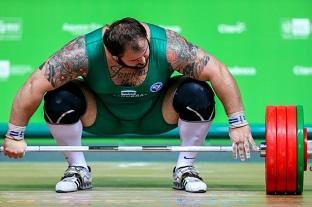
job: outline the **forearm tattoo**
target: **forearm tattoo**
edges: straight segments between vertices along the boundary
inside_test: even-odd
[[[85,45],[85,41],[84,37],[80,37],[70,42],[52,56],[44,63],[39,67],[40,70],[45,69],[44,74],[46,78],[51,84],[54,87],[58,87],[71,80],[75,79],[79,76],[86,76],[88,71],[88,63]]]
[[[195,45],[189,42],[177,33],[169,30],[167,30],[167,57],[172,69],[178,70],[178,71],[187,76],[196,79],[200,77],[201,73],[207,64],[210,58],[207,53],[206,53]]]

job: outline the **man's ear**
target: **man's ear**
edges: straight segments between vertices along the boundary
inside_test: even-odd
[[[118,61],[119,58],[116,56],[112,56],[112,58],[116,61]]]

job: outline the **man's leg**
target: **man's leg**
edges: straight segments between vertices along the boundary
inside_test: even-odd
[[[178,125],[179,129],[180,138],[181,142],[181,146],[202,146],[205,139],[208,133],[209,128],[211,123],[209,122],[190,122],[179,119]],[[176,166],[176,168],[180,168],[186,166],[192,166],[196,158],[198,153],[196,152],[180,152]]]
[[[173,108],[179,115],[178,123],[181,142],[181,146],[201,146],[206,138],[211,122],[213,119],[215,114],[214,107],[214,93],[207,83],[189,79],[185,80],[177,87],[172,96],[172,104]],[[196,158],[197,154],[196,152],[181,152],[174,170],[174,188],[176,189],[185,190],[189,192],[205,192],[207,187],[206,185],[199,176],[198,171],[194,168],[193,164]]]
[[[45,114],[44,116],[51,133],[59,145],[66,146],[81,146],[82,124],[80,119],[87,109],[87,102],[83,93],[77,84],[70,82],[59,88],[46,94],[44,98],[45,102],[44,106]],[[66,171],[64,176],[56,186],[56,192],[70,192],[82,189],[91,188],[91,172],[86,163],[83,152],[63,152],[68,163],[69,167]]]
[[[58,124],[51,124],[47,122],[47,125],[50,131],[54,138],[57,142],[59,146],[81,146],[82,124],[80,120],[79,120],[75,123],[71,124],[67,124],[61,125],[63,124],[56,125]],[[65,159],[67,160],[69,166],[81,166],[87,168],[87,166],[84,155],[82,152],[64,152]]]

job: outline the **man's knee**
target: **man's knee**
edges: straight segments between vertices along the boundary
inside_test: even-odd
[[[180,118],[187,121],[210,121],[214,118],[215,114],[215,108],[214,93],[210,86],[205,82],[191,79],[187,79],[187,80],[180,84],[177,89],[173,97],[173,106],[179,115]]]
[[[70,82],[57,89],[49,92],[44,96],[44,117],[47,122],[54,124],[72,124],[77,122],[80,118],[80,116],[84,114],[86,110],[86,101],[84,96],[80,88],[75,84]]]

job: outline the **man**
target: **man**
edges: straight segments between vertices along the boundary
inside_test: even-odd
[[[239,90],[233,78],[224,65],[211,55],[205,52],[176,33],[151,24],[143,23],[131,18],[124,18],[109,25],[77,38],[70,42],[44,62],[30,77],[25,84],[18,92],[13,103],[9,126],[4,143],[4,153],[8,156],[14,158],[22,158],[25,151],[26,143],[23,138],[26,125],[44,97],[44,116],[50,131],[59,145],[80,146],[82,130],[100,135],[130,133],[146,134],[161,133],[172,129],[178,126],[182,146],[202,146],[215,113],[214,91],[222,102],[229,119],[230,126],[229,133],[233,143],[233,153],[236,158],[238,150],[241,161],[250,156],[249,142],[256,148],[243,112],[243,108]],[[69,192],[92,188],[92,182],[91,169],[87,165],[82,152],[65,152],[65,157],[69,166],[61,180],[56,185],[56,192]],[[173,188],[190,192],[205,192],[207,187],[193,165],[197,152],[181,152],[173,172]],[[178,71],[183,75],[172,78],[174,70]],[[211,82],[211,88],[206,81]]]

